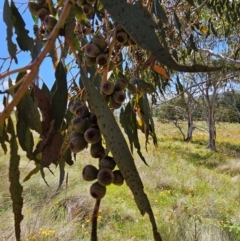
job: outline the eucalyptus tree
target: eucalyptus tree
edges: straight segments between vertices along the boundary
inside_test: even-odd
[[[3,10],[3,19],[6,25],[6,45],[10,58],[2,58],[3,64],[0,68],[0,78],[4,86],[8,82],[8,89],[2,90],[4,110],[0,114],[1,137],[0,142],[5,154],[7,150],[6,142],[10,142],[10,163],[9,170],[10,190],[13,206],[16,240],[21,240],[20,222],[23,218],[22,211],[23,201],[19,167],[18,142],[28,158],[37,165],[24,180],[39,172],[44,179],[44,170],[53,164],[60,168],[59,188],[64,180],[64,164],[73,165],[72,158],[79,158],[77,153],[89,147],[91,157],[100,159],[98,168],[91,166],[85,167],[82,174],[84,180],[97,180],[90,186],[90,194],[97,200],[93,212],[91,240],[97,240],[97,219],[100,203],[106,192],[106,186],[112,183],[119,185],[125,180],[131,191],[141,215],[148,214],[152,227],[154,240],[162,241],[152,209],[132,156],[133,149],[136,149],[140,157],[146,164],[147,160],[142,155],[137,130],[141,129],[145,134],[147,140],[151,136],[156,146],[157,142],[149,106],[148,95],[155,95],[156,90],[162,91],[170,79],[173,72],[212,72],[221,70],[221,66],[211,66],[194,62],[187,65],[189,55],[196,50],[194,43],[195,33],[205,35],[214,30],[215,19],[208,20],[209,25],[200,21],[203,9],[213,9],[217,16],[221,11],[225,14],[231,13],[238,16],[239,5],[228,1],[162,1],[77,0],[66,0],[58,1],[44,0],[30,1],[27,8],[33,16],[32,38],[29,34],[24,18],[20,12],[18,2],[5,0]],[[39,85],[39,69],[43,61],[48,55],[52,60],[52,68],[55,73],[54,84],[50,90],[43,81]],[[112,112],[121,107],[120,121],[129,139],[129,148]],[[13,68],[13,63],[21,65],[19,58],[21,52],[30,52],[28,65]],[[39,134],[38,143],[34,143],[33,130]],[[12,120],[11,113],[16,109],[16,123]],[[10,80],[17,73],[16,84]],[[116,163],[118,170],[113,170],[114,163]],[[10,66],[4,67],[7,59]],[[124,95],[129,92],[128,98]]]

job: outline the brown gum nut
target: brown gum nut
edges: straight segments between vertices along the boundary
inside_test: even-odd
[[[106,168],[102,168],[104,169],[100,169],[97,176],[98,181],[101,185],[105,186],[109,185],[113,182],[114,178],[113,172],[110,169]]]
[[[86,55],[92,58],[96,58],[100,53],[100,50],[97,45],[90,43],[89,44],[85,46],[84,51]]]
[[[106,192],[106,187],[101,185],[97,182],[96,182],[92,184],[90,188],[90,193],[92,197],[99,200],[103,198],[105,196]]]
[[[96,58],[96,63],[101,66],[105,66],[107,63],[107,56],[104,54],[99,54]]]

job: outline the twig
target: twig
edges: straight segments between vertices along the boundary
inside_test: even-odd
[[[60,29],[64,26],[65,22],[74,3],[74,0],[68,0],[66,3],[62,13],[56,25],[50,35],[44,48],[33,63],[21,69],[31,69],[31,72],[26,75],[22,84],[19,88],[14,97],[13,98],[12,102],[9,103],[0,115],[0,123],[1,125],[8,116],[9,116],[13,109],[19,102],[28,88],[35,76],[39,68],[39,67],[47,54],[51,49],[54,44],[56,39],[58,36]],[[16,69],[15,71],[11,71],[11,73],[16,73]],[[5,76],[7,76],[6,73]]]
[[[92,219],[92,224],[91,237],[91,241],[96,241],[98,240],[97,235],[97,225],[98,215],[101,199],[96,199],[96,200],[93,212]]]

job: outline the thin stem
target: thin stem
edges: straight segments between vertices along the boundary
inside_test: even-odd
[[[97,235],[97,225],[98,215],[101,199],[96,199],[96,200],[93,212],[92,219],[92,224],[91,237],[91,241],[96,241],[98,240]]]
[[[26,70],[31,69],[31,65],[27,65],[27,66],[21,68],[15,69],[11,71],[5,71],[4,73],[0,74],[0,79],[2,79],[13,74],[26,71]]]
[[[105,83],[107,80],[108,72],[110,63],[111,57],[113,50],[114,47],[116,42],[116,31],[114,31],[113,39],[112,40],[109,47],[107,58],[107,63],[105,67],[103,68],[102,83]]]
[[[31,72],[26,75],[22,84],[19,88],[14,97],[13,98],[12,102],[9,103],[0,115],[0,123],[1,125],[8,116],[9,116],[13,109],[20,101],[23,96],[34,78],[35,77],[40,66],[45,57],[51,49],[54,44],[56,39],[58,36],[60,30],[64,25],[67,18],[74,3],[74,0],[68,0],[66,3],[62,13],[56,25],[51,33],[43,50],[42,51],[31,65],[25,67],[23,67],[27,69],[30,68]]]

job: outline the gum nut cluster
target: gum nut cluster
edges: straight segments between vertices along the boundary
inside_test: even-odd
[[[90,193],[93,198],[97,199],[101,199],[105,196],[106,192],[106,187],[111,184],[114,184],[120,186],[124,183],[124,179],[120,171],[121,170],[113,170],[116,166],[116,164],[113,157],[107,155],[100,158],[99,159],[99,169],[98,169],[94,166],[89,164],[84,167],[82,171],[82,178],[86,181],[92,181],[97,180],[91,185],[90,189]]]
[[[47,0],[39,0],[36,2],[28,2],[28,6],[30,13],[36,16],[40,19],[42,23],[41,28],[41,33],[44,33],[45,31],[48,33],[50,33],[52,31],[55,26],[57,22],[57,20],[54,16],[56,15],[57,11],[54,7],[51,7],[51,12],[46,1]]]
[[[82,8],[82,10],[87,19],[93,19],[94,15],[94,6],[96,2],[96,0],[77,0],[77,5]]]
[[[135,41],[133,40],[123,28],[120,24],[116,23],[115,24],[116,34],[116,38],[118,42],[119,43],[125,46],[136,45]]]
[[[73,130],[70,134],[70,148],[73,153],[77,153],[85,149],[88,145],[88,144],[95,145],[93,150],[92,151],[93,155],[96,156],[104,156],[105,154],[104,149],[101,144],[101,134],[97,124],[97,119],[94,113],[90,112],[86,104],[77,99],[77,100],[72,101],[69,106],[69,109],[74,115],[71,121],[72,126]]]
[[[108,45],[105,40],[105,38],[101,35],[98,35],[94,36],[90,42],[90,43],[87,44],[84,49],[85,55],[85,62],[88,67],[91,67],[97,64],[101,67],[101,66],[105,66],[107,63],[107,49]]]
[[[120,78],[116,80],[115,83],[108,81],[104,82],[101,87],[101,92],[105,99],[109,105],[109,107],[113,109],[117,109],[121,107],[125,99],[125,94],[124,90],[127,88],[128,84],[128,83],[124,78]]]

